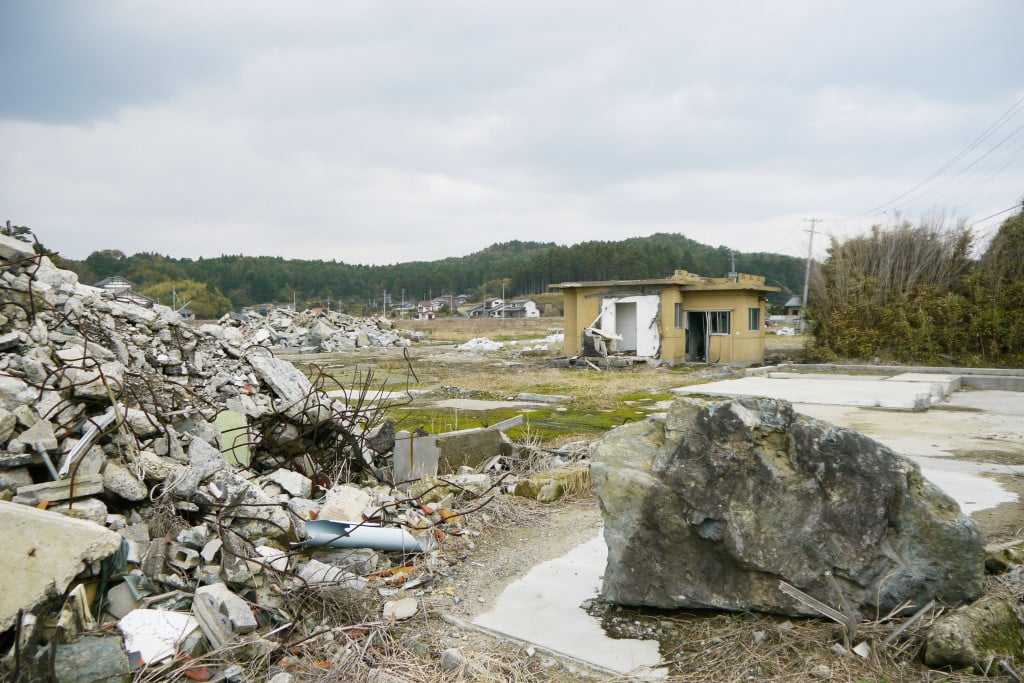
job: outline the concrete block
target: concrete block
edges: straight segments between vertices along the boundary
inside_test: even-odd
[[[193,602],[193,613],[207,638],[216,650],[232,640],[235,635],[254,631],[258,624],[247,602],[232,592],[223,582],[197,588]]]
[[[440,453],[435,435],[413,436],[409,431],[398,431],[395,436],[393,463],[395,483],[402,485],[425,476],[437,475]]]
[[[475,469],[485,462],[496,456],[501,455],[501,431],[489,428],[458,431],[436,435],[436,442],[439,450],[438,473],[442,475],[458,472],[459,467],[467,466]]]
[[[43,502],[54,502],[97,495],[103,491],[102,475],[87,475],[68,480],[53,481],[27,486],[19,487],[12,502],[33,506]]]
[[[36,508],[0,501],[0,516],[4,521],[5,538],[10,540],[0,545],[0,567],[4,568],[4,590],[0,591],[0,633],[14,625],[19,608],[30,609],[52,595],[63,593],[74,578],[92,562],[104,559],[118,550],[121,544],[121,536],[92,522],[75,519]]]
[[[187,571],[199,565],[200,561],[199,553],[194,549],[175,543],[171,543],[167,550],[167,563],[173,566]]]

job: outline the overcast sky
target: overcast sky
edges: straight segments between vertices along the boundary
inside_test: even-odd
[[[817,229],[844,237],[897,214],[916,218],[938,214],[978,221],[1024,199],[1024,40],[1024,3],[1019,0],[734,0],[388,1],[357,2],[0,0],[0,218],[33,228],[44,244],[74,259],[104,248],[192,257],[239,253],[378,264],[461,256],[502,240],[537,240],[568,244],[676,231],[711,246],[806,255],[808,218],[823,218]],[[999,216],[975,226],[984,237],[998,226]]]

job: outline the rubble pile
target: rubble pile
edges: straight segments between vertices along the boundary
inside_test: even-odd
[[[63,680],[127,680],[138,667],[173,666],[197,680],[238,680],[246,660],[279,661],[289,643],[333,640],[338,634],[298,608],[300,593],[330,590],[357,598],[410,592],[450,566],[436,548],[438,538],[462,533],[460,507],[482,507],[478,496],[492,488],[486,475],[476,488],[450,487],[426,504],[388,482],[396,431],[371,402],[359,400],[356,409],[326,395],[291,364],[273,357],[263,343],[325,347],[349,342],[402,343],[398,333],[332,313],[320,316],[274,314],[253,330],[224,324],[190,329],[172,309],[159,306],[147,309],[111,298],[33,252],[31,245],[0,236],[0,511],[9,530],[0,557],[6,587],[0,600],[0,678],[34,680],[40,670]],[[216,650],[221,669],[188,664]],[[350,633],[338,645],[354,642]]]
[[[264,347],[301,353],[337,352],[369,347],[406,347],[425,338],[425,333],[396,329],[392,321],[385,318],[357,318],[340,312],[307,310],[299,312],[276,308],[264,315],[254,312],[230,313],[222,317],[217,324],[204,324],[198,329],[201,333],[214,336],[236,355],[242,353],[253,347]]]

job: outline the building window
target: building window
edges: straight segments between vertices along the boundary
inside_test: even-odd
[[[683,303],[674,303],[674,323],[676,329],[682,329],[684,326],[684,320]]]
[[[730,311],[711,311],[709,314],[709,323],[710,334],[730,334]]]
[[[760,319],[761,309],[759,308],[748,308],[749,326],[749,331],[756,331],[760,330]]]

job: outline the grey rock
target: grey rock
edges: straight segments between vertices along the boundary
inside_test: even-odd
[[[86,636],[73,643],[66,643],[57,645],[54,660],[54,671],[58,683],[93,683],[99,681],[106,683],[122,682],[127,683],[132,680],[132,676],[127,655],[124,650],[122,638],[113,636],[99,637]]]
[[[592,476],[605,519],[605,536],[609,552],[602,593],[611,602],[667,608],[686,607],[752,610],[797,615],[814,613],[778,590],[783,580],[827,603],[835,604],[829,571],[854,607],[867,613],[886,612],[906,600],[921,606],[933,597],[950,604],[976,598],[982,590],[985,539],[973,520],[962,514],[954,501],[923,478],[917,465],[860,433],[798,415],[787,402],[762,399],[717,400],[679,399],[672,404],[664,422],[650,420],[614,429],[593,449]]]
[[[929,631],[926,641],[925,662],[931,668],[949,667],[959,668],[970,667],[980,674],[998,673],[998,659],[1019,662],[1024,661],[1024,642],[1017,616],[1012,606],[1004,599],[994,596],[988,596],[972,604],[963,606],[944,616]]]
[[[461,651],[455,648],[449,648],[442,652],[440,658],[440,663],[442,670],[448,673],[458,672],[466,666],[466,660]]]
[[[372,429],[365,434],[364,439],[366,443],[375,453],[384,454],[392,451],[395,447],[395,439],[396,437],[395,424],[393,420],[386,420]]]

